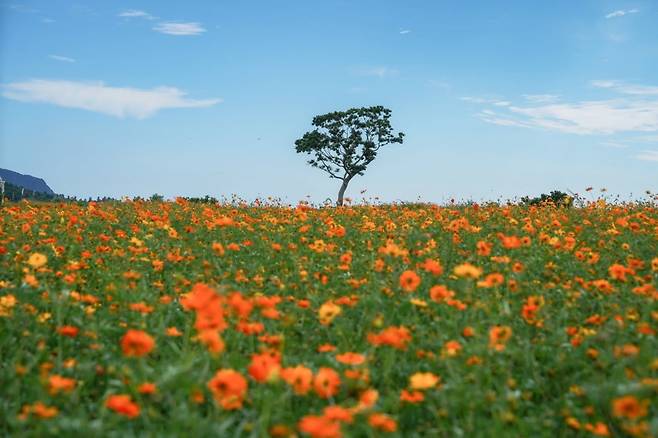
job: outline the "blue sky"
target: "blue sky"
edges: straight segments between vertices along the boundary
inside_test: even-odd
[[[335,199],[339,183],[305,164],[305,157],[294,153],[294,141],[309,129],[312,116],[356,106],[384,105],[393,111],[392,125],[406,134],[404,144],[385,147],[363,176],[353,180],[346,196],[442,202],[451,199],[495,200],[559,189],[580,192],[591,185],[630,198],[658,188],[658,5],[650,0],[454,1],[200,1],[189,2],[129,1],[0,0],[0,167],[43,177],[56,192],[80,196],[189,195],[238,196],[246,199],[273,196],[289,201]]]

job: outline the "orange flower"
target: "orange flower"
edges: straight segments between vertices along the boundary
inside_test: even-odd
[[[336,348],[334,345],[328,344],[323,344],[318,347],[318,352],[322,353],[327,352],[332,352],[336,350]]]
[[[154,383],[150,382],[146,382],[141,384],[138,388],[138,392],[141,394],[153,394],[157,392],[157,387]]]
[[[453,340],[445,343],[443,349],[446,355],[452,357],[458,355],[462,348],[461,344],[457,341]]]
[[[168,327],[166,330],[166,335],[172,337],[177,337],[182,336],[182,333],[175,327]]]
[[[300,420],[298,424],[298,428],[301,432],[309,435],[313,438],[339,438],[342,436],[340,428],[340,423],[322,416],[307,415]]]
[[[200,342],[205,345],[209,352],[216,354],[223,352],[225,348],[224,342],[217,330],[201,330],[196,338]]]
[[[336,360],[341,363],[348,365],[360,365],[364,363],[366,358],[364,355],[357,353],[351,352],[347,352],[342,354],[336,355]]]
[[[144,356],[153,350],[155,342],[151,336],[140,330],[135,330],[131,329],[126,332],[121,341],[121,347],[125,356],[132,357],[139,357]]]
[[[72,392],[76,385],[76,380],[74,379],[64,377],[57,375],[53,375],[49,377],[48,384],[50,394],[56,394],[60,392]]]
[[[297,367],[285,368],[281,371],[281,376],[285,382],[292,386],[295,393],[299,395],[305,395],[310,389],[313,378],[313,374],[310,369],[299,364]]]
[[[400,275],[399,280],[400,287],[406,292],[411,292],[415,291],[421,282],[420,278],[414,271],[406,270]]]
[[[437,376],[430,372],[422,373],[419,372],[412,375],[409,380],[409,387],[414,390],[424,390],[434,388],[440,381],[440,377]]]
[[[491,288],[500,285],[504,283],[504,276],[499,273],[493,273],[486,276],[484,280],[479,281],[477,284],[478,287]]]
[[[432,300],[439,303],[445,300],[450,299],[454,297],[455,293],[447,288],[446,286],[440,285],[436,285],[431,288],[429,293]]]
[[[375,346],[386,345],[402,350],[406,349],[408,342],[412,339],[409,330],[405,327],[401,326],[399,327],[389,327],[377,334],[371,333],[368,334],[368,342]]]
[[[319,320],[322,325],[328,325],[332,322],[334,318],[340,314],[342,310],[340,306],[337,305],[331,301],[327,301],[319,307],[318,314]]]
[[[406,390],[402,390],[400,396],[400,401],[411,403],[418,403],[423,401],[425,397],[424,396],[423,392],[419,391],[414,391],[410,392]]]
[[[459,265],[455,267],[453,271],[456,276],[459,277],[475,279],[479,278],[482,274],[482,270],[473,265],[468,263],[464,263]]]
[[[353,418],[352,414],[349,410],[337,405],[325,407],[323,411],[324,417],[331,420],[337,421],[348,424],[353,422]]]
[[[631,395],[626,395],[613,400],[612,405],[612,412],[615,417],[624,417],[633,420],[645,417],[648,412],[648,400],[638,401],[637,398]]]
[[[140,415],[140,406],[133,402],[130,395],[122,394],[118,395],[111,395],[106,401],[105,406],[110,409],[121,415],[125,416],[129,418],[134,418]]]
[[[233,410],[241,408],[248,388],[248,381],[239,373],[231,369],[222,369],[217,371],[213,378],[206,384],[212,393],[215,400],[224,410]]]
[[[395,420],[388,416],[384,414],[380,413],[372,413],[368,418],[368,423],[374,428],[384,432],[395,432],[397,429],[397,424]]]
[[[58,415],[59,411],[56,407],[50,407],[40,402],[36,402],[31,408],[32,413],[38,417],[43,419],[52,418]]]
[[[510,338],[512,334],[512,329],[507,326],[495,326],[490,329],[489,334],[489,347],[497,351],[501,351],[505,349],[505,344]]]
[[[318,396],[322,398],[328,398],[334,396],[338,391],[341,383],[340,378],[337,372],[330,368],[322,367],[315,376],[313,383],[314,389]]]
[[[441,275],[443,272],[443,268],[439,261],[437,260],[430,259],[426,259],[424,263],[422,264],[422,268],[427,272],[437,276]]]
[[[612,264],[608,269],[609,274],[610,278],[615,280],[626,281],[626,274],[628,273],[632,274],[633,270],[622,265],[618,264]]]
[[[76,337],[79,331],[78,327],[67,325],[58,328],[57,331],[60,335],[70,337]]]
[[[37,269],[42,267],[46,264],[48,260],[47,256],[44,255],[40,253],[35,253],[31,254],[27,261],[27,262],[32,268]]]
[[[266,352],[264,353],[252,355],[250,364],[248,368],[249,373],[253,379],[260,383],[276,380],[280,376],[281,367],[280,363],[281,359],[278,353],[272,353]]]

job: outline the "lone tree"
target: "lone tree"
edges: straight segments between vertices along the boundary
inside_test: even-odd
[[[344,194],[350,181],[357,175],[363,175],[366,168],[376,157],[378,151],[382,146],[393,143],[402,143],[404,135],[402,132],[394,134],[390,122],[391,110],[379,105],[374,107],[353,108],[346,111],[332,112],[327,114],[314,117],[311,124],[316,128],[304,134],[302,138],[298,139],[295,143],[297,153],[307,153],[314,157],[307,162],[312,166],[319,168],[329,174],[331,178],[340,179],[342,183],[338,193],[337,206],[342,206]]]

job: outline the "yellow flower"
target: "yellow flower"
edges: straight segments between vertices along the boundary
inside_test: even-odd
[[[341,307],[330,301],[328,301],[321,305],[318,311],[319,320],[322,325],[329,325],[333,320],[336,316],[340,314],[342,310]]]
[[[409,385],[411,389],[418,390],[423,390],[430,389],[436,386],[440,382],[440,377],[437,376],[430,372],[424,373],[419,372],[412,375],[409,380],[410,384]]]
[[[464,263],[459,265],[455,267],[453,272],[456,276],[475,279],[479,278],[482,274],[482,270],[473,265],[468,263]]]
[[[428,306],[427,302],[421,299],[411,299],[410,302],[412,305],[420,307],[426,307]]]
[[[47,263],[48,260],[46,256],[40,253],[32,253],[28,259],[27,263],[35,269],[37,269],[43,266]]]

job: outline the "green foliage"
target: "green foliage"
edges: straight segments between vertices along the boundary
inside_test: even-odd
[[[551,191],[550,194],[542,194],[538,197],[530,198],[526,196],[521,198],[522,203],[526,205],[534,205],[539,206],[551,204],[558,206],[565,207],[573,207],[573,197],[564,192],[558,191]]]
[[[404,135],[402,132],[394,134],[390,122],[391,110],[379,105],[374,107],[353,108],[346,111],[340,111],[314,117],[311,124],[316,128],[304,134],[302,138],[298,139],[295,143],[297,153],[305,153],[313,156],[307,163],[328,173],[330,177],[343,181],[338,198],[338,204],[342,206],[342,197],[349,182],[355,175],[363,175],[368,165],[375,159],[380,148],[390,143],[402,143]]]

